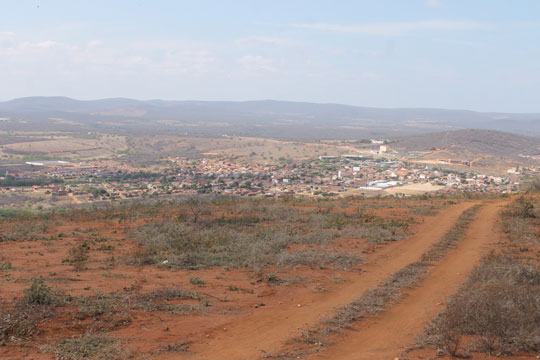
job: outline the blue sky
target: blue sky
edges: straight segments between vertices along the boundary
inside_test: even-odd
[[[243,1],[87,0],[0,0],[0,99],[42,95],[46,96],[59,95],[83,99],[126,97],[145,99],[249,100],[264,99],[342,103],[365,106],[458,108],[486,111],[540,112],[540,0],[369,0],[340,1],[304,0]]]

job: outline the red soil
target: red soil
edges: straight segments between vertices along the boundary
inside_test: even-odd
[[[494,243],[502,240],[496,226],[498,215],[502,201],[486,204],[477,215],[477,219],[468,230],[466,236],[456,249],[455,249],[430,271],[429,277],[424,280],[421,285],[410,290],[405,298],[398,304],[391,307],[380,316],[375,317],[355,328],[356,331],[348,333],[345,340],[331,347],[316,358],[331,359],[355,360],[368,359],[394,359],[408,346],[413,345],[415,336],[421,333],[430,320],[441,310],[446,299],[457,291],[458,287],[465,281],[471,271]]]
[[[285,341],[301,334],[302,330],[308,328],[322,318],[331,315],[335,309],[348,303],[399,269],[419,259],[422,253],[447,232],[451,228],[463,211],[473,205],[469,203],[462,203],[449,207],[430,219],[419,228],[414,236],[408,239],[389,244],[375,253],[362,268],[362,273],[351,277],[351,281],[325,293],[297,292],[270,306],[257,309],[223,326],[216,327],[214,331],[207,334],[208,340],[200,344],[195,344],[190,348],[196,353],[188,357],[192,359],[256,359],[268,352],[278,350]]]
[[[396,271],[415,261],[450,229],[464,210],[474,204],[470,202],[445,207],[435,216],[426,218],[422,224],[413,226],[415,235],[403,240],[388,243],[367,254],[362,251],[369,249],[367,243],[358,239],[339,239],[333,246],[353,251],[367,259],[358,272],[327,269],[292,268],[275,270],[283,279],[304,278],[298,284],[291,286],[277,286],[267,282],[258,282],[254,271],[242,270],[214,269],[197,271],[173,271],[152,266],[141,267],[119,264],[109,270],[101,268],[104,262],[90,262],[88,270],[76,272],[67,264],[61,264],[70,246],[76,243],[78,235],[66,237],[48,244],[42,241],[20,242],[8,242],[0,244],[1,253],[12,262],[13,268],[9,275],[2,275],[1,301],[8,302],[21,295],[30,277],[43,276],[73,296],[84,294],[135,291],[141,294],[167,287],[178,287],[201,292],[212,300],[207,312],[184,315],[164,311],[134,312],[129,324],[107,333],[124,341],[129,349],[150,359],[259,359],[266,353],[279,352],[287,342],[379,283]],[[496,230],[497,214],[502,201],[489,203],[481,210],[462,243],[435,267],[419,286],[410,290],[405,298],[382,314],[362,322],[354,332],[347,332],[342,340],[319,355],[327,359],[393,359],[409,346],[431,318],[443,308],[442,303],[454,292],[487,249],[500,238]],[[55,228],[53,233],[63,232],[70,235],[75,227],[96,229],[102,236],[110,237],[116,249],[113,255],[117,257],[134,253],[136,248],[132,241],[125,241],[125,228],[112,221],[69,221]],[[46,325],[34,344],[43,344],[80,334],[86,324],[74,325],[66,312]],[[53,355],[41,353],[35,346],[18,347],[10,345],[0,348],[0,359],[54,359]],[[189,342],[189,353],[175,352],[156,352],[160,347]],[[112,254],[105,252],[92,252],[92,260],[103,260]],[[203,288],[189,283],[189,279],[196,276],[207,282]],[[246,291],[229,291],[230,284]],[[378,209],[382,216],[387,215],[389,209]],[[413,355],[424,356],[425,352],[418,352]]]

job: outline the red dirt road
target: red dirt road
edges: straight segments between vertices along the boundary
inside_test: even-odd
[[[411,289],[403,300],[380,315],[360,324],[355,331],[349,333],[344,341],[339,342],[322,353],[317,355],[317,359],[359,360],[395,359],[408,346],[413,344],[415,336],[421,333],[426,325],[437,313],[443,309],[442,305],[447,298],[456,292],[458,288],[466,279],[471,271],[494,243],[498,242],[500,234],[497,229],[498,213],[503,202],[498,201],[489,203],[479,210],[476,219],[470,226],[463,241],[431,270],[429,277],[422,282],[419,287]]]
[[[302,330],[314,325],[320,319],[330,315],[338,308],[353,300],[367,290],[375,286],[394,272],[419,259],[423,252],[444,235],[454,224],[463,211],[474,204],[462,203],[445,208],[436,216],[427,219],[411,238],[390,244],[377,251],[363,267],[363,273],[354,276],[352,280],[333,291],[307,294],[291,298],[281,304],[263,307],[207,334],[207,342],[191,344],[190,348],[194,353],[189,355],[190,359],[210,360],[225,359],[243,360],[260,358],[266,353],[276,351],[289,339],[301,334]],[[424,306],[434,304],[441,301],[455,290],[480,256],[478,252],[487,241],[486,236],[491,233],[498,207],[495,203],[483,209],[478,220],[472,225],[476,230],[469,235],[465,245],[460,247],[458,258],[452,255],[453,262],[433,272],[434,277],[440,271],[448,271],[449,282],[439,284],[444,288],[427,290],[428,296],[416,306],[417,296],[408,298],[404,305],[412,298],[412,306],[417,313],[410,314],[408,309],[398,311],[393,321],[388,322],[391,326],[384,328],[384,333],[376,332],[370,335],[382,337],[376,342],[369,340],[364,344],[373,344],[370,354],[378,355],[379,348],[387,349],[383,343],[391,344],[387,351],[381,353],[381,357],[357,357],[364,353],[362,346],[357,346],[357,334],[352,334],[351,343],[343,342],[347,347],[338,346],[329,350],[326,358],[331,359],[389,358],[385,355],[392,352],[403,344],[408,344],[417,331],[419,327],[404,327],[409,317],[422,317],[417,321],[423,325],[438,308],[422,310]],[[457,271],[463,275],[450,276]],[[459,270],[454,270],[452,266],[461,266]],[[431,288],[436,286],[427,282]],[[399,335],[395,342],[392,338]],[[423,287],[416,290],[422,291]],[[461,261],[463,255],[465,260]]]

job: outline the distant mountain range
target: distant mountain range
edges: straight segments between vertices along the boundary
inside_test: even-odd
[[[489,129],[540,137],[540,114],[487,113],[470,111],[419,108],[387,109],[344,105],[278,101],[269,100],[236,102],[212,101],[174,101],[154,100],[142,101],[122,98],[82,101],[64,97],[27,97],[0,103],[0,130],[101,131],[127,133],[186,133],[202,135],[222,135],[259,136],[292,139],[353,139],[373,137],[382,137],[386,138],[462,129]]]

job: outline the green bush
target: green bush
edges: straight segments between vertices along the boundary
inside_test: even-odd
[[[85,242],[84,242],[78,246],[72,247],[69,251],[69,257],[61,261],[64,263],[69,263],[74,267],[76,271],[80,271],[86,268],[86,264],[89,257],[88,253],[89,251],[89,245]]]
[[[52,304],[56,301],[56,297],[53,293],[50,287],[47,286],[43,278],[34,278],[30,287],[24,290],[24,297],[23,301],[28,304],[48,305]]]
[[[190,283],[199,286],[204,286],[206,282],[198,277],[191,277],[189,280]]]

